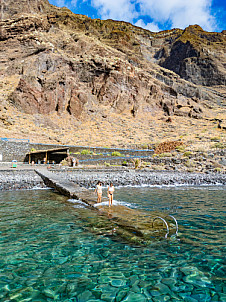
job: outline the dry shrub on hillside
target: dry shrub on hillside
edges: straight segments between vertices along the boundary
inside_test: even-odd
[[[141,159],[139,158],[134,158],[130,161],[133,163],[135,169],[137,169],[141,167],[142,163]]]
[[[170,141],[166,142],[163,142],[157,145],[155,149],[155,154],[159,154],[173,151],[174,150],[178,147],[184,145],[183,142],[177,141]]]

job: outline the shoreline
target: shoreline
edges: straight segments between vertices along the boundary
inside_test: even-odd
[[[115,187],[146,187],[150,186],[154,187],[187,186],[226,186],[226,174],[218,173],[196,173],[182,172],[156,171],[121,169],[101,169],[95,170],[86,168],[88,169],[64,170],[48,170],[58,175],[63,179],[69,180],[82,187],[89,189],[95,188],[97,181],[101,181],[104,187],[108,185],[112,181]],[[20,169],[16,170],[8,169],[0,170],[0,192],[7,191],[18,190],[43,189],[47,188],[40,176],[32,169]]]

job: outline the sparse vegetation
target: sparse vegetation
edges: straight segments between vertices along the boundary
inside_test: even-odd
[[[219,142],[217,143],[216,143],[210,148],[222,149],[226,148],[226,144]]]
[[[182,147],[182,145],[185,149],[183,142],[177,141],[166,141],[168,142],[163,142],[159,144],[155,147],[155,153],[158,154],[170,152],[176,149],[176,151],[178,147]]]
[[[184,152],[185,150],[185,146],[183,145],[179,145],[181,146],[178,146],[174,149],[179,152]]]
[[[141,146],[141,148],[146,150],[147,148],[148,150],[148,145],[145,144]]]
[[[61,165],[64,166],[68,166],[68,163],[66,159],[65,159],[61,161]]]
[[[155,154],[155,153],[151,156],[154,158],[158,158],[159,156],[159,154]]]
[[[84,155],[92,155],[93,153],[93,152],[87,149],[85,149],[81,151],[81,154]]]
[[[149,164],[148,162],[142,162],[141,167],[142,168],[144,168],[150,165]]]
[[[124,39],[125,41],[129,41],[130,39],[129,33],[128,35],[126,32],[119,30],[111,30],[113,31],[109,34],[109,38],[112,39]]]
[[[187,152],[184,152],[183,156],[186,157],[188,157],[194,154],[190,151],[185,151]]]
[[[219,142],[221,139],[221,137],[211,137],[210,140],[215,142]]]
[[[134,164],[134,168],[136,169],[140,168],[142,163],[141,159],[137,158],[133,158],[135,159],[132,159],[132,163]]]
[[[121,157],[122,155],[119,151],[115,151],[111,153],[111,156],[116,156]]]
[[[190,160],[188,160],[185,164],[186,167],[190,168],[195,166],[195,165],[194,161]]]
[[[169,152],[165,153],[163,153],[159,154],[160,159],[161,158],[168,157],[172,157],[172,154]]]

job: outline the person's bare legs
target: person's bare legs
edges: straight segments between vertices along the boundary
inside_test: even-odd
[[[109,198],[110,206],[112,206],[113,200],[113,195],[114,194],[110,195],[110,200]]]
[[[97,199],[97,203],[101,203],[102,194],[97,194],[98,198]]]

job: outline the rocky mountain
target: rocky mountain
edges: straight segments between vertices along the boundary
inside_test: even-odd
[[[2,0],[0,6],[1,4],[1,20],[11,19],[12,18],[22,13],[36,14],[37,13],[47,13],[50,9],[50,5],[48,1],[49,0]]]
[[[225,50],[226,46],[225,31],[218,33],[205,32],[199,25],[190,26],[184,30],[176,29],[156,33],[134,26],[129,23],[110,20],[91,19],[82,15],[77,15],[65,8],[54,7],[46,0],[9,0],[1,2],[0,43],[0,120],[2,124],[2,136],[31,136],[37,140],[43,135],[43,127],[47,131],[44,138],[65,143],[78,143],[83,129],[85,135],[90,132],[90,142],[99,144],[95,137],[91,138],[96,129],[97,136],[102,125],[107,131],[104,135],[106,142],[117,144],[111,130],[113,126],[124,131],[124,136],[118,134],[125,142],[128,132],[137,139],[145,133],[142,143],[150,140],[150,125],[156,125],[156,120],[165,121],[180,118],[188,124],[194,120],[211,121],[222,120],[224,116],[225,96]],[[69,139],[64,140],[69,127],[74,130]],[[164,124],[163,129],[167,128],[172,137],[172,125]],[[24,120],[27,120],[27,132],[25,129]],[[138,136],[133,135],[137,130]],[[160,139],[165,137],[161,134]],[[135,139],[131,138],[130,143]]]

